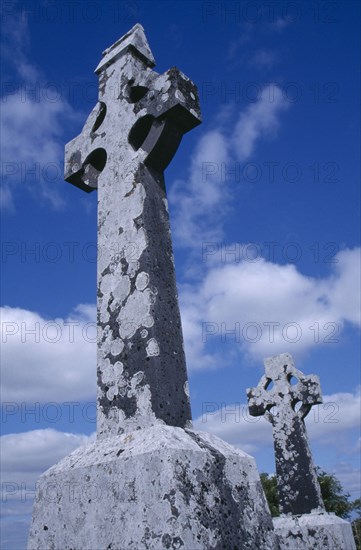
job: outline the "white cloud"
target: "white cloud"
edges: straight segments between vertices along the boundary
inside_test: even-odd
[[[95,433],[90,436],[78,434],[60,432],[52,429],[42,429],[21,433],[4,435],[0,439],[0,459],[2,470],[2,479],[1,512],[2,520],[1,530],[2,548],[9,550],[25,549],[32,510],[35,486],[36,482],[42,473],[81,445],[85,445],[94,441]]]
[[[350,392],[336,393],[323,397],[323,404],[313,408],[306,419],[306,422],[311,439],[321,444],[327,445],[335,442],[336,438],[340,441],[340,438],[347,433],[347,430],[359,427],[360,422],[361,400],[360,386],[352,393]],[[347,450],[344,446],[342,452],[355,453],[354,444]]]
[[[14,204],[13,197],[11,189],[8,184],[4,183],[4,181],[2,181],[0,189],[0,209],[3,209],[13,213],[14,209]]]
[[[235,265],[214,264],[199,283],[183,287],[180,294],[182,319],[188,368],[192,370],[222,368],[239,359],[242,353],[260,363],[264,357],[287,351],[297,357],[319,345],[337,345],[326,340],[333,338],[340,340],[341,330],[346,322],[360,327],[359,288],[359,249],[341,251],[336,257],[338,261],[336,271],[322,280],[304,276],[292,265],[278,265],[261,259],[257,263],[243,262]],[[57,402],[95,399],[96,385],[95,305],[79,305],[66,318],[46,319],[35,312],[6,306],[1,309],[2,331],[2,398],[7,402]],[[225,330],[236,330],[236,335],[225,336]],[[264,323],[275,323],[273,341],[271,327]],[[225,346],[221,336],[233,345]]]
[[[252,36],[253,25],[249,22],[243,24],[239,31],[237,39],[230,41],[228,52],[228,58],[230,59],[239,58],[243,49],[245,44],[250,41]]]
[[[96,347],[95,306],[79,305],[66,318],[46,319],[37,313],[19,308],[1,307],[2,369],[2,398],[7,402],[41,402],[95,399],[96,379]]]
[[[249,453],[258,453],[267,448],[271,450],[273,443],[271,424],[262,417],[253,417],[249,414],[247,403],[238,403],[225,406],[211,402],[203,404],[203,414],[193,422],[196,429],[212,433]],[[311,444],[325,446],[334,445],[336,438],[340,443],[344,453],[348,454],[346,442],[350,435],[350,431],[359,428],[361,403],[360,390],[358,387],[354,393],[348,392],[323,396],[323,403],[312,408],[306,419],[307,431]],[[350,450],[355,451],[350,444]]]
[[[240,114],[233,133],[232,142],[238,161],[243,162],[249,158],[254,152],[257,142],[260,138],[271,137],[275,136],[279,126],[279,117],[280,113],[288,108],[290,104],[285,100],[281,89],[277,86],[266,86],[263,89],[257,102],[250,104],[246,110]]]
[[[61,208],[65,202],[56,187],[56,182],[63,179],[63,149],[62,136],[65,128],[80,118],[61,94],[54,94],[54,90],[48,90],[40,73],[35,65],[28,61],[26,52],[29,46],[29,35],[26,14],[22,13],[19,17],[7,17],[4,26],[4,34],[2,46],[4,57],[18,76],[3,83],[3,90],[10,92],[1,97],[2,111],[0,131],[1,135],[2,185],[0,207],[11,211],[15,210],[16,194],[26,189],[32,192],[35,196],[43,199],[54,208]]]
[[[278,60],[278,56],[276,52],[272,50],[268,50],[260,49],[255,52],[249,60],[249,64],[253,67],[262,69],[266,68],[267,69],[271,69]]]
[[[173,234],[179,246],[197,247],[201,241],[221,240],[223,233],[223,221],[230,207],[231,197],[227,184],[225,173],[233,168],[235,162],[245,162],[255,151],[256,146],[260,139],[275,137],[279,126],[279,117],[281,112],[287,109],[290,104],[284,99],[281,89],[277,86],[267,86],[262,89],[256,102],[250,104],[245,110],[233,115],[235,122],[231,128],[223,128],[225,122],[229,122],[231,112],[223,110],[216,118],[219,128],[210,130],[201,136],[191,161],[190,171],[187,181],[181,180],[175,181],[169,192],[169,201],[174,205],[173,228]]]
[[[16,481],[18,484],[25,483],[30,487],[34,485],[40,474],[56,463],[63,457],[69,454],[78,447],[89,443],[94,440],[94,435],[88,436],[81,434],[77,434],[61,432],[49,428],[47,429],[40,429],[27,432],[5,435],[1,436],[1,447],[0,452],[3,476],[3,480],[12,481]]]
[[[225,138],[219,130],[211,130],[203,135],[198,143],[191,162],[190,174],[187,182],[180,180],[175,181],[170,190],[169,195],[170,202],[176,205],[173,223],[173,235],[180,245],[193,246],[201,237],[211,241],[223,234],[221,224],[223,211],[228,201],[228,194],[226,184],[219,181],[219,170],[222,163],[227,163],[229,159],[228,145]],[[213,218],[213,223],[209,224],[209,217]]]
[[[225,406],[215,403],[203,403],[202,408],[202,415],[193,421],[194,429],[211,433],[248,453],[253,454],[259,451],[263,448],[272,448],[272,426],[262,417],[251,417],[248,411],[248,407],[246,403],[236,403]]]
[[[346,462],[338,462],[334,467],[331,473],[335,475],[340,482],[343,488],[350,494],[352,499],[360,498],[361,476],[361,471],[350,464]]]
[[[226,363],[228,346],[222,346],[222,341],[232,342],[232,349],[247,354],[257,360],[282,352],[289,351],[297,356],[319,345],[336,345],[346,322],[360,328],[360,248],[342,250],[336,257],[336,267],[330,276],[321,279],[305,276],[293,265],[280,265],[269,262],[260,257],[256,262],[242,261],[232,264],[214,262],[202,280],[196,285],[183,287],[180,294],[188,367],[192,369],[198,369]],[[218,356],[209,357],[209,345],[218,344]],[[235,330],[236,334],[227,336],[226,330]]]
[[[338,262],[334,264],[335,270],[335,274],[333,278],[330,282],[332,299],[332,308],[337,311],[342,310],[345,318],[352,323],[359,326],[361,325],[361,298],[360,294],[361,266],[361,259],[360,248],[356,248],[352,250],[348,249],[340,251],[337,255]]]
[[[265,446],[272,445],[272,425],[262,417],[251,417],[248,411],[248,406],[245,402],[228,405],[222,408],[218,403],[204,403],[202,415],[193,421],[196,430],[210,432],[247,451],[245,446],[252,447],[254,452]],[[311,442],[328,446],[330,437],[334,440],[348,431],[359,427],[361,402],[360,387],[353,392],[337,393],[323,396],[323,403],[313,407],[306,419],[307,430]]]
[[[270,423],[262,417],[251,417],[246,402],[229,405],[225,407],[215,403],[204,403],[202,415],[194,421],[194,428],[200,431],[206,431],[218,436],[226,441],[252,455],[259,455],[266,453],[273,459],[273,446],[272,427]],[[351,449],[355,431],[359,428],[361,401],[359,387],[354,393],[337,393],[323,397],[323,404],[314,406],[306,419],[307,432],[309,436],[311,448],[320,450],[325,449],[329,455],[331,449],[333,449],[332,458],[333,462],[340,448],[347,456],[347,449]],[[356,484],[360,474],[359,470],[354,468],[348,461],[336,462],[333,472],[340,480],[345,489],[357,497],[358,488]],[[337,440],[338,445],[334,447]]]
[[[1,125],[1,150],[3,179],[2,206],[6,208],[14,208],[14,192],[26,189],[43,198],[54,208],[63,207],[64,201],[56,186],[57,181],[62,180],[63,168],[63,145],[61,137],[67,124],[74,122],[76,118],[69,104],[59,97],[56,101],[49,101],[41,93],[41,88],[39,88],[39,99],[24,96],[23,90],[3,98]]]
[[[14,69],[22,79],[28,82],[34,82],[39,79],[40,74],[38,70],[28,59],[27,51],[29,50],[30,44],[28,21],[29,13],[22,9],[13,2],[13,11],[11,15],[5,14],[2,24],[2,36],[1,49],[3,57],[6,61],[12,65]]]
[[[194,295],[194,290],[190,286],[188,292],[184,289],[180,296],[181,302],[181,314],[183,334],[184,339],[187,363],[188,369],[204,368],[205,369],[214,369],[220,366],[226,366],[226,362],[215,352],[208,352],[201,337],[201,330],[199,304],[192,302]]]

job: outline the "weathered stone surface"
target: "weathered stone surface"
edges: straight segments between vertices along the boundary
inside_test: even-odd
[[[308,443],[304,420],[313,405],[322,402],[320,386],[318,377],[314,375],[305,376],[302,372],[295,368],[292,357],[287,353],[265,359],[265,374],[261,379],[257,387],[247,390],[250,413],[255,416],[263,415],[272,423],[273,429],[278,492],[280,505],[281,517],[272,519],[281,550],[355,550],[351,524],[332,514],[326,513],[310,449]]]
[[[287,353],[265,359],[265,374],[261,379],[257,387],[247,390],[250,414],[257,416],[263,415],[272,423],[276,463],[277,483],[281,513],[293,515],[324,511],[324,506],[319,485],[308,442],[304,420],[312,405],[322,402],[321,392],[318,377],[314,375],[306,376],[294,366],[292,357]]]
[[[67,144],[65,155],[65,179],[86,191],[98,190],[98,261],[97,268],[98,290],[98,411],[97,426],[98,436],[116,435],[160,423],[183,427],[191,427],[191,413],[176,284],[165,187],[163,172],[177,150],[183,134],[201,122],[197,87],[175,67],[161,75],[152,70],[154,60],[141,25],[137,25],[103,53],[103,58],[96,70],[99,76],[99,102],[92,111],[80,135]]]
[[[86,191],[98,190],[98,389],[97,443],[74,452],[41,476],[38,484],[28,545],[29,550],[151,550],[172,549],[195,550],[274,550],[278,549],[271,518],[253,458],[214,437],[192,431],[190,405],[163,172],[176,151],[183,134],[200,123],[198,94],[195,85],[174,67],[161,76],[153,71],[154,60],[141,26],[137,25],[106,51],[96,71],[99,76],[99,102],[90,115],[81,134],[66,146],[65,173],[68,181]]]
[[[278,548],[254,459],[211,435],[167,426],[159,426],[100,440],[92,445],[78,449],[44,474],[39,481],[28,550],[152,550],[171,549],[194,550],[265,550]]]
[[[273,523],[274,523],[275,531],[279,538],[280,550],[356,550],[355,544],[350,523],[340,518],[333,514],[321,513],[317,514],[307,514],[298,516],[274,518]]]

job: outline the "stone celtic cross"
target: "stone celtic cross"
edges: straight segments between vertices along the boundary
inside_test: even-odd
[[[292,357],[287,353],[265,359],[265,374],[261,379],[257,387],[247,389],[247,394],[250,414],[254,416],[264,415],[273,427],[274,446],[275,452],[277,481],[281,513],[294,515],[311,513],[312,510],[323,511],[324,507],[319,485],[308,442],[304,420],[313,405],[322,403],[322,399],[319,380],[316,375],[305,376],[302,372],[295,368]]]
[[[176,287],[172,247],[163,172],[176,152],[184,133],[201,123],[197,87],[175,67],[160,75],[152,70],[155,62],[141,25],[137,25],[103,53],[103,57],[95,71],[99,78],[99,101],[89,116],[80,135],[67,144],[65,152],[65,179],[86,192],[98,189],[98,258],[97,262],[98,386],[97,428],[98,436],[117,435],[159,423],[180,427],[190,426],[191,414],[181,324]]]

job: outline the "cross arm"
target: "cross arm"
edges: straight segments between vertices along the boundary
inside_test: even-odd
[[[247,390],[247,397],[248,401],[249,411],[252,416],[263,416],[275,403],[273,395],[269,392],[267,392],[267,386],[270,380],[264,375],[263,375],[257,387],[249,388]]]
[[[166,73],[170,86],[167,93],[169,97],[166,103],[166,111],[160,115],[160,119],[166,116],[174,121],[184,133],[189,131],[201,123],[200,105],[199,101],[198,92],[196,85],[178,69],[176,67],[169,69]]]
[[[145,109],[146,113],[160,121],[166,118],[172,120],[179,128],[183,134],[189,131],[201,123],[200,105],[198,91],[196,85],[183,73],[175,67],[173,67],[160,76],[153,72],[148,73],[149,81],[145,84],[149,89],[152,94],[146,94],[143,99],[137,102],[134,109],[136,113]]]
[[[136,149],[137,135],[147,134],[143,142],[139,145],[147,154],[145,164],[155,169],[159,172],[163,172],[172,159],[180,144],[183,134],[201,123],[200,107],[197,86],[177,68],[172,68],[162,75],[149,74],[149,81],[145,83],[144,90],[148,89],[149,93],[145,93],[144,98],[139,100],[134,107],[134,112],[139,114],[146,113],[143,117],[141,115],[130,134],[130,141]]]
[[[305,376],[303,375],[302,381],[299,388],[297,398],[302,404],[299,411],[301,418],[305,418],[311,409],[312,405],[320,404],[323,402],[322,395],[319,378],[317,375],[311,375]],[[300,374],[303,374],[299,371],[296,371]]]
[[[64,171],[64,179],[88,193],[96,189],[98,176],[105,164],[106,158],[106,151],[98,145],[98,135],[95,130],[100,117],[102,116],[103,104],[99,102],[94,108],[88,117],[81,133],[75,138],[66,144],[65,148]]]

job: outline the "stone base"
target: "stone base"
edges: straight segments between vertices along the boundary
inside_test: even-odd
[[[277,550],[278,545],[254,460],[252,457],[211,435],[162,425],[124,435],[102,439],[91,445],[80,448],[43,474],[38,482],[28,546],[28,550],[154,550],[171,549],[194,550]]]
[[[298,516],[285,516],[273,519],[275,531],[278,536],[281,550],[356,550],[351,524],[335,515],[336,514],[321,513],[317,514],[306,514]]]

